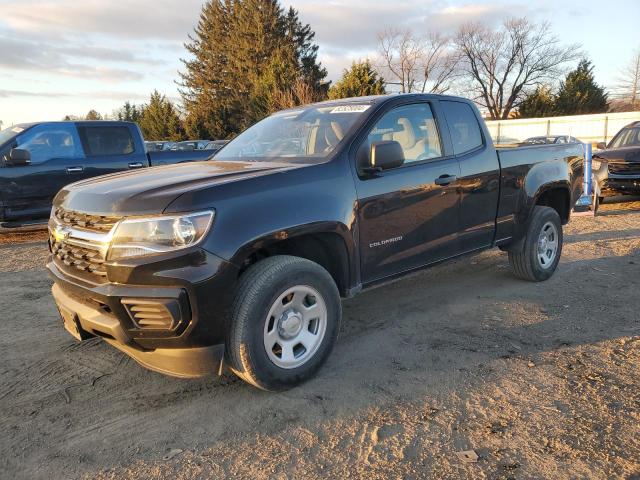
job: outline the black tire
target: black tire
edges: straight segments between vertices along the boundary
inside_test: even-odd
[[[337,339],[341,320],[341,306],[339,293],[334,281],[328,272],[318,264],[302,258],[290,256],[274,256],[261,261],[250,267],[241,277],[235,297],[229,326],[226,338],[226,360],[231,370],[242,379],[261,389],[271,391],[285,390],[301,383],[313,376],[327,359]],[[311,287],[319,293],[326,306],[326,326],[323,337],[315,351],[304,364],[294,368],[282,368],[270,360],[264,343],[265,325],[271,308],[282,294],[289,289],[301,285]]]
[[[557,211],[549,207],[535,206],[527,230],[525,237],[516,244],[508,251],[509,261],[515,275],[520,278],[528,281],[537,282],[543,281],[549,279],[555,271],[559,262],[561,256],[563,243],[563,235],[561,221]],[[538,255],[538,243],[542,230],[549,222],[555,227],[557,234],[557,246],[555,258],[546,265],[543,265]]]

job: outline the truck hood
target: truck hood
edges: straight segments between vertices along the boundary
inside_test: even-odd
[[[621,148],[604,150],[594,153],[594,157],[605,160],[611,163],[640,163],[640,147],[625,147]]]
[[[80,181],[66,186],[59,192],[54,201],[54,206],[85,213],[96,214],[140,215],[161,213],[169,204],[183,193],[197,189],[209,187],[304,166],[299,164],[264,162],[254,162],[206,161],[154,167],[102,176]]]

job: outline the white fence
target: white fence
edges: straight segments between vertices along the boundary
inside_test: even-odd
[[[516,143],[532,136],[563,135],[571,135],[586,143],[607,142],[624,126],[634,121],[640,121],[640,111],[632,112],[600,114],[541,118],[505,120],[490,121],[486,122],[495,144]]]

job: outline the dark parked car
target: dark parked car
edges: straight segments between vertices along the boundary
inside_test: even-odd
[[[594,152],[592,165],[595,183],[595,190],[600,202],[606,197],[627,194],[640,195],[640,121],[625,126],[607,145],[603,143],[598,144],[599,150]]]
[[[171,150],[171,148],[176,142],[162,141],[145,141],[145,147],[147,152],[151,152]]]
[[[578,143],[583,143],[576,138],[571,136],[565,135],[553,135],[551,136],[543,136],[531,137],[522,142],[523,145],[555,144]]]
[[[254,125],[223,148],[211,161],[169,166],[87,180],[65,187],[56,197],[49,226],[51,253],[47,267],[54,281],[53,293],[66,329],[79,340],[97,335],[149,368],[167,374],[188,377],[219,373],[224,365],[253,385],[270,390],[285,389],[310,377],[325,361],[337,339],[341,318],[341,297],[350,297],[366,289],[437,262],[494,247],[507,251],[515,275],[530,282],[550,279],[559,262],[563,244],[563,225],[567,223],[581,185],[583,148],[577,144],[534,146],[496,150],[474,103],[457,97],[414,94],[337,100],[279,112]]]
[[[230,141],[226,140],[216,140],[210,142],[205,146],[205,150],[212,150],[214,153],[218,151],[223,147]]]
[[[32,220],[46,219],[50,213],[52,200],[56,193],[67,184],[88,178],[125,170],[132,170],[152,166],[207,159],[213,154],[209,151],[185,152],[147,152],[139,129],[135,123],[104,121],[84,122],[56,122],[23,124],[0,131],[0,222],[10,225]]]
[[[194,140],[192,141],[186,141],[178,142],[174,143],[171,147],[172,150],[187,150],[191,151],[196,150],[204,150],[211,140]]]

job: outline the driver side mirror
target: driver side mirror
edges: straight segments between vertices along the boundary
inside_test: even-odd
[[[598,150],[602,150],[606,149],[606,143],[604,142],[598,142],[596,146],[596,147]]]
[[[27,150],[16,148],[12,148],[7,157],[7,161],[6,163],[10,166],[25,166],[31,164],[31,156],[29,151]]]
[[[369,159],[369,166],[365,169],[370,172],[377,172],[403,166],[405,159],[404,152],[399,142],[395,141],[380,141],[376,142],[372,142]]]

